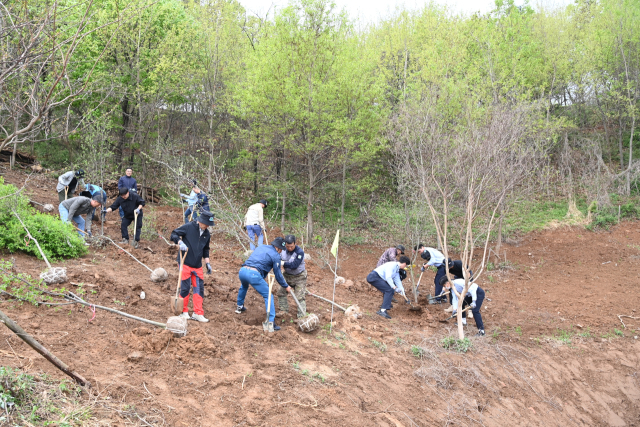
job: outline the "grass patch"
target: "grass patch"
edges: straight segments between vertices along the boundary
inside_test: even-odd
[[[411,351],[414,357],[418,358],[422,358],[424,356],[425,352],[425,351],[422,347],[415,345],[414,344],[411,348]]]
[[[369,338],[369,339],[375,347],[379,349],[382,353],[386,352],[387,348],[386,344],[383,343]]]
[[[472,347],[472,343],[469,338],[459,339],[449,336],[441,340],[441,346],[446,349],[462,353],[468,352]]]

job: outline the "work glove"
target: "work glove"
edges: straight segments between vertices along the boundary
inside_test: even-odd
[[[396,293],[402,293],[402,290],[398,287],[396,287],[395,290]]]
[[[476,307],[476,302],[474,301],[472,301],[470,305],[471,309],[475,309]]]
[[[426,264],[423,264],[420,271],[423,272],[426,270]]]
[[[212,272],[212,268],[210,264],[211,263],[206,263],[207,274],[209,274],[209,276]]]
[[[136,215],[139,215],[140,213],[140,209],[137,209],[134,211]]]
[[[84,232],[87,234],[84,234],[88,237],[92,237],[92,233],[89,231]]]
[[[187,251],[188,249],[187,245],[182,241],[179,241],[179,247],[180,251]]]
[[[186,199],[187,198],[189,197],[185,194],[181,193],[180,194],[181,197]]]

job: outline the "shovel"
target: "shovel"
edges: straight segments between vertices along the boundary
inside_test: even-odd
[[[428,300],[429,304],[436,304],[435,298],[439,298],[449,294],[450,293],[449,291],[437,296],[431,296],[431,294],[428,295]]]
[[[264,244],[269,244],[268,241],[267,232],[266,234],[266,229],[262,231],[264,235],[264,240],[266,243]]]
[[[343,313],[347,309],[343,307],[332,301],[318,295],[314,294],[307,290],[307,294],[308,294],[320,299],[333,305],[337,308],[343,311]]]
[[[138,214],[134,212],[134,228],[133,232],[134,236],[134,241],[135,243],[135,239],[137,231],[137,220]]]
[[[172,297],[170,303],[172,308],[175,315],[179,315],[182,314],[184,307],[184,300],[179,294],[182,279],[181,279],[183,268],[184,260],[188,252],[188,248],[183,255],[184,256],[180,256],[180,263],[179,274],[177,288],[175,297]]]
[[[408,310],[418,312],[422,311],[422,307],[418,306],[414,306],[410,301],[407,296],[403,293],[400,294],[403,296],[407,303],[411,305],[410,309]]]
[[[439,322],[443,323],[447,323],[448,321],[449,320],[457,316],[457,313],[443,320],[439,320]],[[461,311],[461,313],[463,313],[467,311],[472,307],[470,306],[467,307],[467,308]]]
[[[274,332],[274,323],[269,321],[270,312],[270,308],[272,296],[271,292],[272,292],[273,281],[275,277],[273,275],[269,274],[268,279],[269,283],[268,281],[269,288],[266,318],[265,322],[262,324],[264,332]]]
[[[320,322],[318,316],[312,313],[302,319],[298,319],[298,325],[303,332],[310,332],[314,330],[318,327]],[[294,293],[295,292],[290,292],[290,293],[299,309],[302,312],[304,312],[297,298]]]

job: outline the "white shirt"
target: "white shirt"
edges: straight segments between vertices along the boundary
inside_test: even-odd
[[[466,295],[461,296],[464,298],[467,296],[471,296],[474,303],[477,299],[477,293],[478,285],[474,283],[471,283]],[[464,290],[465,280],[463,279],[456,279],[452,281],[458,293],[460,293]],[[458,298],[456,294],[452,291],[452,305],[456,310],[458,303]]]
[[[252,225],[260,225],[263,230],[265,229],[263,214],[263,207],[261,203],[257,203],[250,206],[245,216],[245,226]]]
[[[437,267],[443,264],[445,259],[444,255],[439,251],[433,248],[425,247],[424,250],[429,252],[430,256],[430,260],[427,262],[427,266],[435,266]]]

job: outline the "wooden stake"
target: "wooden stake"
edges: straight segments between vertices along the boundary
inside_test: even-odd
[[[49,361],[59,369],[72,378],[80,385],[90,387],[91,385],[86,379],[74,371],[67,365],[50,352],[4,313],[5,312],[0,311],[0,321],[3,323],[20,338],[36,351]]]

